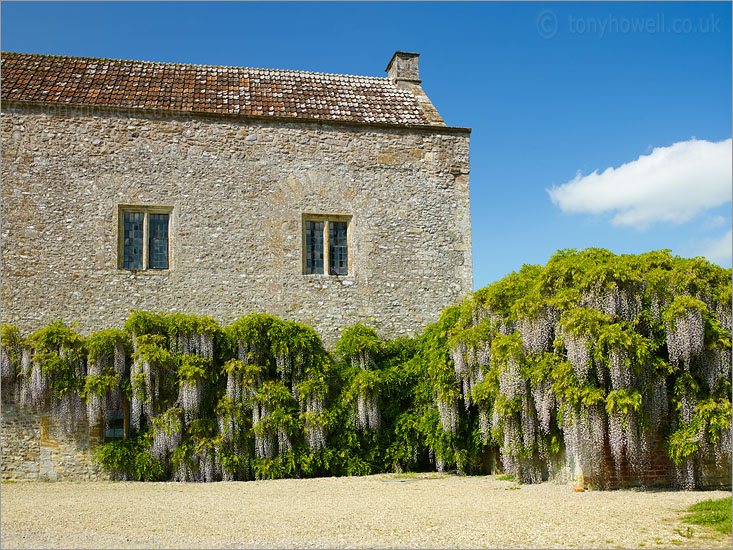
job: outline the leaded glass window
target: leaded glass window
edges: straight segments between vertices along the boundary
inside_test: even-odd
[[[119,208],[119,229],[120,240],[118,246],[118,266],[123,269],[138,270],[166,270],[170,268],[170,232],[171,208],[156,206],[133,206]]]
[[[144,212],[124,212],[124,234],[123,267],[126,269],[143,269],[143,245],[144,239],[143,234]]]
[[[306,239],[306,274],[324,274],[324,221],[306,221],[305,225]]]
[[[329,273],[332,275],[344,275],[348,274],[348,258],[347,235],[347,222],[335,221],[329,221]]]
[[[169,214],[165,213],[151,213],[149,216],[149,269],[168,269],[168,228]]]
[[[349,275],[349,258],[348,253],[350,216],[337,215],[331,216],[316,214],[305,214],[303,218],[303,274]]]

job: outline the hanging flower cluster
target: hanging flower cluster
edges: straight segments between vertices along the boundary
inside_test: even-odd
[[[374,370],[375,360],[381,350],[381,343],[374,329],[361,324],[345,329],[336,347],[337,352],[350,359],[353,371],[351,383],[346,395],[346,401],[351,404],[352,414],[352,421],[357,430],[379,430],[381,426],[381,416],[379,404],[379,397],[381,382],[379,372]]]

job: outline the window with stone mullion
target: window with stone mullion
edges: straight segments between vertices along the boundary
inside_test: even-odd
[[[139,209],[122,210],[122,268],[133,270],[165,270],[169,269],[169,229],[170,213],[152,212],[143,207]]]

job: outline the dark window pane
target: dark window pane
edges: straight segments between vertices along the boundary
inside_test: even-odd
[[[306,253],[306,274],[324,274],[324,248],[323,241],[324,221],[306,221],[305,225]]]
[[[143,234],[144,212],[124,212],[123,227],[123,267],[127,269],[143,269]]]
[[[329,258],[330,268],[329,273],[333,275],[344,275],[348,274],[348,258],[347,235],[347,222],[329,222]]]
[[[149,265],[150,269],[168,269],[168,234],[169,214],[149,214]]]
[[[123,412],[119,410],[107,410],[105,414],[105,423],[104,438],[105,440],[116,439],[124,439],[124,425]]]

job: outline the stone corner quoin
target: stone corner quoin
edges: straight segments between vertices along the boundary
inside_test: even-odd
[[[366,78],[364,86],[388,86],[423,117],[419,124],[371,122],[368,115],[356,120],[305,114],[242,114],[146,105],[141,108],[98,99],[105,89],[99,75],[102,60],[7,54],[2,66],[12,60],[15,79],[2,89],[2,319],[27,334],[60,318],[84,335],[109,327],[121,327],[134,309],[208,315],[225,325],[254,311],[308,324],[317,330],[328,347],[336,343],[342,328],[366,319],[386,338],[415,334],[473,289],[469,189],[469,129],[447,127],[419,85],[416,54],[397,53],[390,63],[387,79]],[[348,224],[348,265],[340,275],[307,274],[308,219],[345,220]],[[167,214],[167,269],[124,269],[125,212],[140,210],[146,218],[142,239],[145,262],[152,261],[151,213]],[[37,75],[44,63],[73,63],[82,84],[89,83],[86,95],[50,98],[59,85],[74,78],[74,70],[50,84]],[[320,92],[301,83],[300,100]],[[48,101],[38,101],[38,86],[49,85]],[[316,78],[314,73],[301,73],[302,81]]]

